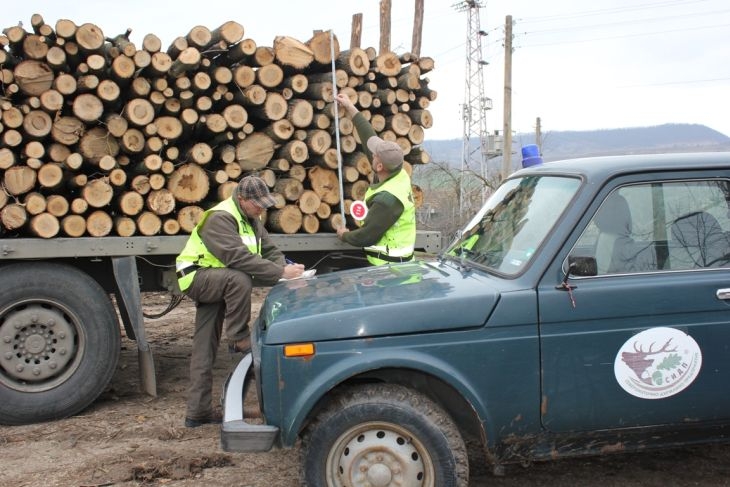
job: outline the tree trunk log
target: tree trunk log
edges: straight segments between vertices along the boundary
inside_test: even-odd
[[[298,202],[299,208],[303,214],[308,215],[316,214],[322,202],[320,197],[314,191],[310,190],[304,190],[299,197]]]
[[[236,149],[236,159],[240,165],[243,171],[251,171],[260,169],[266,166],[274,155],[275,145],[273,139],[262,133],[254,133],[237,144]]]
[[[302,214],[298,207],[294,205],[285,205],[282,209],[270,210],[267,215],[267,222],[277,233],[292,234],[297,233],[301,227],[303,218]]]
[[[61,228],[61,233],[69,237],[82,237],[86,231],[86,221],[80,214],[73,214],[62,217],[60,224]]]
[[[273,186],[273,192],[280,194],[288,201],[292,202],[296,202],[305,191],[301,182],[292,178],[279,178]]]
[[[111,202],[113,195],[113,190],[110,184],[104,178],[100,178],[88,182],[82,189],[82,197],[86,200],[90,207],[97,208],[103,208]]]
[[[26,166],[14,166],[5,171],[3,180],[5,190],[11,195],[15,196],[27,193],[35,187],[37,179],[37,172],[34,170]]]
[[[188,163],[177,168],[168,179],[167,186],[175,200],[184,203],[190,204],[199,202],[206,198],[210,190],[210,183],[206,172],[198,164]]]
[[[314,59],[314,54],[310,48],[305,44],[291,37],[285,36],[277,36],[274,40],[273,50],[276,62],[280,65],[298,70],[303,70],[309,67]]]
[[[101,210],[96,210],[86,217],[86,230],[89,235],[93,237],[103,237],[109,235],[113,228],[113,220],[109,214]]]
[[[144,211],[136,218],[136,222],[138,230],[141,235],[149,236],[156,235],[160,232],[162,224],[161,218],[154,213],[149,211]]]
[[[308,178],[312,189],[321,199],[323,201],[331,205],[338,203],[340,199],[339,184],[339,180],[335,172],[335,171],[318,167],[312,167],[308,173]]]
[[[60,230],[60,224],[57,217],[52,215],[49,213],[42,213],[32,217],[29,223],[29,229],[32,234],[38,237],[48,239],[56,236]]]

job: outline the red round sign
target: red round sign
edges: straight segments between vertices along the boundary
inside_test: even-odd
[[[350,207],[350,213],[355,221],[360,221],[364,219],[367,215],[368,209],[364,201],[357,200],[353,201]]]

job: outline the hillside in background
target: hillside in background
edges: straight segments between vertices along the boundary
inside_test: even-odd
[[[543,133],[542,153],[544,161],[550,161],[590,156],[647,153],[676,152],[730,151],[730,137],[703,125],[687,124],[666,124],[661,126],[589,131],[552,131]],[[457,166],[461,163],[463,141],[459,139],[425,141],[423,146],[435,162],[446,162],[450,165]],[[535,133],[518,134],[513,137],[513,160],[518,163],[521,161],[521,146],[535,143]]]

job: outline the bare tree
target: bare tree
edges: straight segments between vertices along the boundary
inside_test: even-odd
[[[446,162],[433,161],[426,165],[414,166],[413,180],[424,190],[423,205],[419,208],[417,218],[421,228],[441,231],[445,245],[452,240],[460,229],[467,223],[483,204],[483,198],[485,194],[489,195],[498,184],[498,180],[494,180],[482,177],[478,172],[468,169],[462,171],[452,167]],[[464,191],[464,205],[461,212],[459,202]]]

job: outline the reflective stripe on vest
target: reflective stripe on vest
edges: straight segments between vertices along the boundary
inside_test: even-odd
[[[413,201],[411,181],[405,170],[401,169],[399,173],[388,179],[376,189],[368,188],[364,198],[368,203],[372,197],[378,193],[385,191],[396,197],[402,204],[404,209],[398,220],[387,230],[377,243],[364,249],[368,260],[372,265],[383,265],[393,261],[406,261],[411,260],[415,249],[416,233],[415,206]],[[376,256],[381,254],[384,258],[380,259]],[[385,257],[391,258],[385,261]]]
[[[229,197],[203,213],[203,216],[193,230],[185,246],[176,260],[176,271],[183,271],[193,265],[200,267],[219,268],[226,266],[206,248],[199,234],[199,230],[213,211],[224,211],[233,216],[238,223],[238,231],[242,242],[252,254],[261,254],[260,247],[252,226],[241,213],[233,197]],[[178,283],[181,291],[186,291],[192,283],[196,271],[192,271],[182,275],[178,274]]]

